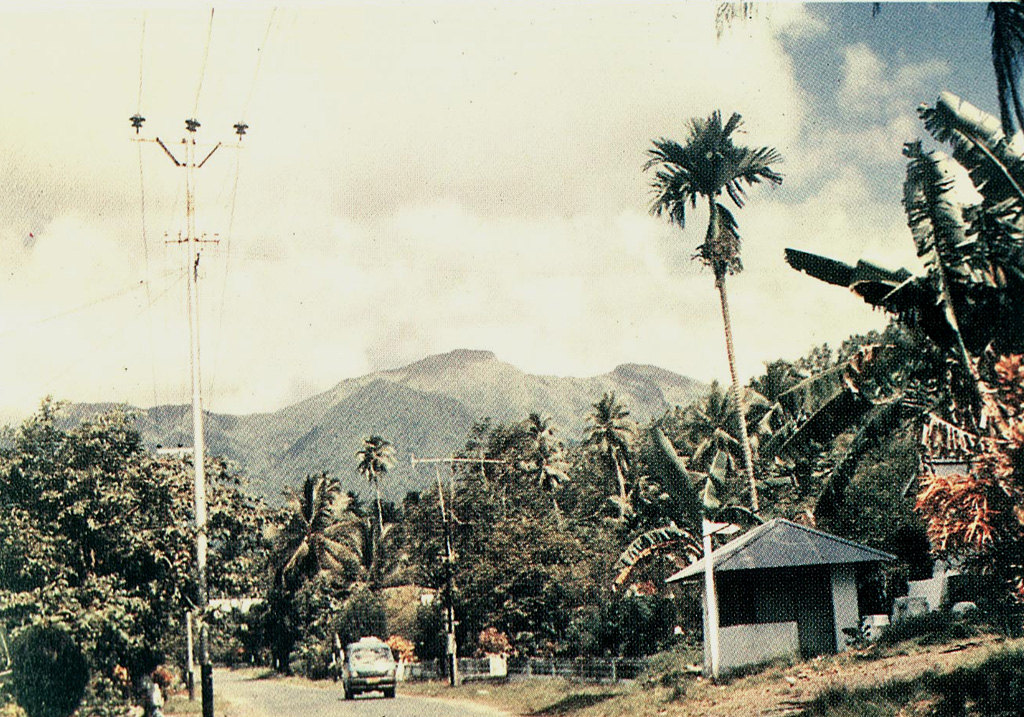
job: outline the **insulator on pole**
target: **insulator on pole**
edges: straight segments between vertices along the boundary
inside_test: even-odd
[[[195,118],[185,119],[186,129],[191,133],[196,132],[201,125],[199,121]]]
[[[144,117],[137,113],[130,118],[131,125],[135,128],[137,135],[145,121]]]
[[[239,122],[233,125],[235,132],[239,137],[240,139],[245,135],[248,128],[248,125],[242,122]]]

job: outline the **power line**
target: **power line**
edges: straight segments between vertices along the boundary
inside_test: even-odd
[[[134,282],[133,283],[114,292],[77,306],[62,310],[31,323],[20,325],[0,332],[0,339],[13,333],[34,329],[45,324],[127,295],[139,289],[141,285],[146,285],[148,298],[148,281]],[[179,272],[172,271],[164,273],[160,278],[170,276]],[[154,300],[148,299],[147,306],[152,306]]]
[[[141,142],[137,146],[140,183],[141,235],[143,251],[147,305],[152,306],[152,300],[149,281],[150,275],[150,266],[147,235],[146,204],[144,174],[141,146]],[[153,396],[153,406],[158,405],[156,360],[155,355],[152,313],[148,315],[148,327]],[[141,102],[141,67],[140,69],[140,104]]]
[[[211,8],[207,34],[204,51],[200,68],[199,80],[197,88],[194,109],[192,117],[195,118],[198,113],[198,107],[207,63],[211,40],[214,14],[214,8]]]
[[[254,92],[257,79],[261,65],[262,53],[266,46],[275,16],[277,8],[275,6],[271,11],[267,26],[260,46],[257,49],[257,58],[253,78],[244,104],[242,110],[241,119],[243,122],[247,119],[249,105]]]
[[[141,27],[140,50],[139,82],[138,85],[138,93],[137,116],[141,111],[142,98],[143,88],[144,47],[145,38],[146,16],[145,12],[143,12]]]
[[[69,373],[81,364],[83,353],[78,351],[74,360],[57,373],[53,374],[47,379],[42,382],[44,387],[49,387],[56,381]],[[126,329],[128,324],[115,326],[113,330],[94,337],[87,341],[95,348],[99,348],[109,343],[109,339]],[[152,302],[131,316],[129,320],[137,318],[150,309],[152,305],[166,295],[179,284],[181,276],[176,276],[177,281],[172,281],[166,288],[153,298]]]

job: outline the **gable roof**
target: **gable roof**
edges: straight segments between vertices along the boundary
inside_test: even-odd
[[[822,565],[895,561],[895,556],[885,552],[780,518],[776,518],[753,529],[713,551],[712,558],[715,573],[728,571]],[[702,575],[704,570],[704,560],[702,559],[667,578],[667,582],[684,580]]]

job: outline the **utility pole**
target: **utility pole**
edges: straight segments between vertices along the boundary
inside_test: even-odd
[[[207,565],[208,542],[205,467],[205,442],[201,394],[198,274],[200,257],[199,242],[195,228],[195,174],[222,144],[217,143],[202,160],[197,162],[197,146],[195,135],[201,124],[196,118],[185,119],[187,135],[181,143],[184,147],[184,161],[180,161],[159,137],[154,138],[176,167],[186,170],[186,236],[178,242],[186,244],[189,257],[187,275],[188,315],[190,334],[190,363],[193,428],[194,505],[196,532],[196,576],[198,588],[196,607],[199,636],[200,679],[203,717],[214,717],[214,696],[213,675],[209,652],[209,633],[205,614],[208,604]],[[133,128],[139,133],[145,118],[137,114],[129,119]],[[247,126],[240,122],[234,126],[240,141],[244,136]]]
[[[451,457],[429,458],[417,458],[412,454],[411,463],[413,469],[419,463],[434,463],[445,542],[446,555],[444,560],[446,591],[446,649],[450,686],[454,687],[458,685],[458,668],[456,630],[458,623],[455,616],[454,599],[454,559],[451,536],[450,523],[448,517],[450,511],[446,510],[443,486],[438,463],[446,463],[452,465],[459,463],[490,463],[505,464],[502,460],[481,458],[477,459]]]
[[[729,523],[711,522],[706,517],[702,519],[702,529],[705,588],[704,603],[705,644],[712,678],[716,680],[720,677],[720,646],[719,615],[714,575],[712,537],[716,534],[729,535],[738,531],[740,527]]]

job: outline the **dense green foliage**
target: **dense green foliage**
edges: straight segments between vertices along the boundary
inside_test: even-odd
[[[54,626],[35,625],[21,632],[11,645],[12,665],[12,685],[15,698],[30,717],[67,717],[81,704],[89,679],[89,668],[85,657],[66,629]]]
[[[56,426],[54,405],[46,403],[38,414],[24,423],[13,437],[12,445],[0,454],[0,513],[9,517],[0,523],[0,620],[14,639],[28,625],[41,622],[64,626],[88,657],[94,675],[85,701],[91,711],[116,711],[136,681],[168,657],[178,658],[185,611],[196,599],[193,565],[192,490],[190,471],[179,461],[149,455],[125,415],[111,414],[65,432]],[[269,517],[266,511],[240,491],[237,481],[211,460],[209,474],[210,593],[216,597],[254,594],[265,553],[262,530]]]

